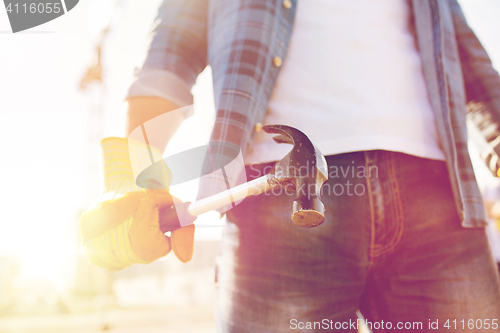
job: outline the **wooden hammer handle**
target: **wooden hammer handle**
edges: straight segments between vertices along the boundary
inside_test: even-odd
[[[162,208],[159,212],[160,228],[163,232],[172,231],[180,228],[179,220],[180,216],[184,222],[183,225],[192,223],[198,215],[236,203],[251,195],[256,195],[264,192],[272,188],[268,181],[268,176],[266,175],[217,194],[197,201],[193,203],[187,202]]]
[[[256,195],[267,191],[272,188],[267,179],[267,175],[237,186],[209,197],[204,198],[190,204],[188,208],[188,213],[193,216],[197,216],[204,213],[221,208],[244,199],[249,196]]]

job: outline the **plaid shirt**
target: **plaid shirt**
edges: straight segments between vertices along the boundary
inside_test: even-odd
[[[216,149],[211,151],[212,160],[234,155],[241,150],[243,155],[251,143],[257,124],[263,121],[268,103],[280,68],[280,62],[285,56],[292,29],[297,0],[165,0],[160,7],[147,57],[143,66],[137,73],[129,91],[128,98],[139,96],[155,96],[171,100],[182,106],[193,103],[190,90],[199,74],[209,63],[212,68],[215,99],[217,114],[211,140],[217,144]],[[416,39],[422,59],[424,75],[435,117],[440,140],[447,164],[458,213],[464,227],[481,227],[487,224],[483,203],[475,178],[467,149],[466,116],[466,104],[473,101],[486,104],[494,119],[500,118],[500,78],[478,40],[467,24],[463,14],[456,0],[410,0],[413,12],[412,16]],[[205,183],[199,190],[210,194],[210,183]]]

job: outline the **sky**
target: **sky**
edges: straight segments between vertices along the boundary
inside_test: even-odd
[[[0,224],[0,256],[13,256],[23,262],[23,275],[50,279],[62,286],[73,271],[75,254],[79,251],[77,224],[79,214],[86,209],[99,190],[98,159],[97,143],[99,138],[122,135],[124,116],[123,100],[134,69],[143,59],[146,40],[159,0],[125,0],[120,11],[111,13],[112,0],[82,0],[74,9],[56,20],[15,35],[11,33],[6,12],[0,6],[0,111],[2,159],[0,171],[4,180],[1,195],[3,220]],[[210,128],[205,125],[213,121],[214,114],[210,72],[208,68],[199,78],[194,88],[196,116],[185,122],[169,147],[168,154],[204,144],[208,139]],[[466,16],[498,68],[500,64],[500,2],[496,0],[460,0]],[[87,67],[92,61],[95,44],[100,30],[112,17],[114,25],[104,51],[105,85],[94,87],[90,91],[80,92],[76,88]],[[211,239],[220,237],[221,228],[201,228],[197,239]],[[194,184],[186,184],[184,189],[178,189],[178,196],[186,200],[194,198]],[[103,110],[100,122],[89,118],[89,112],[95,112]],[[216,217],[212,214],[199,223],[212,223]]]

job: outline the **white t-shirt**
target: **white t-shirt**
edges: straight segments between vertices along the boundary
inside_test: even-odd
[[[299,2],[287,56],[283,64],[270,100],[264,124],[281,124],[293,126],[304,132],[325,155],[329,155],[357,151],[380,149],[401,152],[427,158],[445,160],[440,147],[433,112],[429,101],[423,76],[420,56],[416,48],[415,39],[410,30],[410,9],[407,0],[304,0]],[[257,135],[245,159],[246,164],[275,161],[281,159],[291,147],[274,143],[271,136],[261,131]]]

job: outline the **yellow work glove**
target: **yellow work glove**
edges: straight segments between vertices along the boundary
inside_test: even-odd
[[[149,147],[141,143],[121,138],[107,138],[101,142],[104,176],[104,190],[95,206],[83,214],[80,220],[80,228],[83,249],[86,256],[93,264],[109,270],[120,270],[135,263],[146,264],[166,255],[172,250],[181,262],[187,262],[192,259],[194,235],[194,224],[179,228],[177,221],[168,221],[173,225],[170,237],[165,236],[160,229],[159,209],[173,205],[173,198],[166,189],[171,178],[170,172],[164,163],[160,171],[150,180],[152,187],[161,189],[143,189],[136,185],[133,171],[142,170],[151,165],[151,157],[156,161],[160,161],[162,156],[161,152],[153,147]]]

